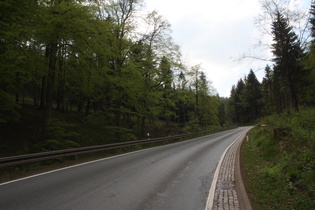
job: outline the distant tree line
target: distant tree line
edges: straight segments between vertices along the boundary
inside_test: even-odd
[[[157,121],[163,121],[167,125],[174,122],[180,127],[190,126],[192,130],[205,129],[224,124],[222,102],[220,98],[216,93],[199,65],[191,67],[183,64],[180,49],[174,42],[170,34],[170,24],[155,11],[145,15],[141,8],[142,2],[138,0],[111,0],[107,1],[87,0],[5,0],[0,3],[0,123],[19,121],[21,104],[31,103],[43,111],[43,137],[45,137],[52,115],[53,108],[62,112],[73,111],[83,112],[87,116],[101,111],[108,124],[115,130],[115,138],[120,139],[121,132],[125,129],[131,129],[135,126],[139,127],[140,135],[145,135],[147,125],[153,125]]]
[[[231,94],[227,106],[227,114],[230,122],[245,124],[252,123],[257,119],[265,115],[276,113],[280,114],[284,112],[299,111],[301,106],[314,106],[315,102],[315,52],[314,48],[315,34],[315,2],[311,3],[310,17],[307,24],[310,22],[311,40],[304,46],[292,26],[289,19],[293,16],[289,16],[276,5],[275,10],[269,11],[272,16],[272,20],[271,29],[273,41],[271,47],[271,51],[273,55],[273,67],[266,65],[265,72],[265,76],[260,84],[252,70],[245,78],[238,81],[237,85],[232,87]]]

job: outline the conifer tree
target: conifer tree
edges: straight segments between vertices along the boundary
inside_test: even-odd
[[[235,85],[233,85],[231,90],[229,99],[227,103],[226,112],[227,116],[226,118],[229,123],[235,123],[237,122],[236,109],[235,101],[236,99],[236,89]]]
[[[272,24],[272,31],[273,37],[272,52],[274,56],[273,60],[275,63],[274,71],[274,75],[275,83],[279,83],[278,84],[280,91],[276,97],[284,96],[283,100],[283,104],[278,104],[280,107],[280,111],[286,108],[293,108],[298,111],[298,99],[297,92],[299,83],[299,79],[301,72],[301,66],[298,64],[301,60],[303,55],[303,51],[301,48],[300,43],[297,36],[294,32],[292,28],[289,24],[287,19],[278,11]]]
[[[245,89],[244,88],[243,99],[243,106],[247,113],[243,113],[247,123],[252,122],[259,118],[261,116],[262,102],[261,97],[262,99],[261,89],[261,85],[252,69],[246,78]]]
[[[244,123],[245,123],[245,118],[244,113],[246,112],[244,107],[243,98],[245,88],[245,84],[243,79],[240,79],[237,84],[235,90],[235,99],[234,103],[235,109],[236,114],[235,112],[237,122]]]
[[[273,72],[270,67],[270,66],[267,65],[265,68],[265,77],[263,78],[262,85],[262,95],[263,111],[262,111],[264,115],[272,114],[274,110],[275,107],[274,106],[273,81]]]
[[[311,34],[312,38],[308,53],[307,54],[303,63],[305,69],[304,70],[303,83],[304,81],[305,85],[303,89],[304,93],[303,94],[302,102],[308,105],[314,105],[315,103],[315,1],[312,1],[310,12],[310,17],[309,21],[311,25]]]

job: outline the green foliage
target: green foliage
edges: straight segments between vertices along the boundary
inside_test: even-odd
[[[100,129],[104,128],[105,125],[108,125],[110,117],[110,115],[106,112],[101,112],[101,111],[92,114],[86,117],[86,122],[87,126],[95,128],[100,128]]]
[[[87,133],[84,132],[82,137],[85,139],[89,137],[90,139],[90,143],[97,144],[113,143],[114,139],[115,133],[119,133],[121,137],[121,141],[129,141],[136,140],[137,138],[132,129],[121,127],[114,126],[112,122],[112,116],[105,112],[97,112],[91,115],[90,115],[86,118],[86,122],[85,125],[82,129],[86,131]]]
[[[48,129],[48,138],[55,139],[75,139],[78,134],[74,132],[66,132],[66,128],[72,127],[73,125],[68,123],[64,121],[62,121],[56,118],[52,118],[50,121],[50,125]]]
[[[315,136],[314,130],[315,126],[311,119],[314,115],[315,109],[307,109],[296,113],[270,116],[263,119],[262,123],[267,125],[267,128],[262,128],[258,126],[250,132],[249,141],[245,143],[242,149],[242,156],[245,166],[245,174],[246,184],[251,197],[258,209],[272,209],[270,208],[285,209],[289,208],[298,209],[312,209],[315,204],[314,196],[315,186],[315,146],[314,142]],[[277,139],[274,138],[274,130],[285,125],[287,132],[283,138]]]
[[[52,118],[50,121],[50,125],[48,128],[48,139],[40,142],[35,145],[35,150],[38,152],[44,152],[56,150],[68,149],[78,147],[81,145],[77,143],[75,139],[76,139],[78,135],[79,134],[75,132],[71,132],[67,131],[67,128],[71,127],[72,125],[66,122],[56,118]]]
[[[42,136],[29,137],[24,140],[28,151],[45,151],[81,146],[109,143],[116,141],[128,141],[144,137],[147,131],[155,127],[157,122],[164,121],[164,125],[178,128],[166,130],[164,134],[190,126],[191,131],[217,127],[224,122],[224,106],[219,113],[220,98],[216,94],[199,65],[192,67],[183,65],[180,49],[174,42],[170,34],[170,24],[155,11],[147,15],[143,25],[138,24],[138,20],[142,19],[136,11],[140,9],[141,1],[98,1],[88,4],[84,1],[61,1],[5,0],[0,2],[0,122],[18,121],[20,116],[19,109],[20,104],[32,104],[42,110],[43,122],[38,127],[38,133],[42,132]],[[75,111],[85,116],[83,121],[74,123],[64,120]],[[147,32],[139,35],[139,27]]]
[[[276,165],[272,167],[263,167],[265,168],[261,169],[261,173],[264,174],[265,178],[271,182],[273,182],[278,181],[279,177],[280,177],[282,172],[282,168],[280,167],[278,166],[280,165]]]

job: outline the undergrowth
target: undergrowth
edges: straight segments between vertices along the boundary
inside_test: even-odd
[[[315,109],[309,109],[295,113],[270,116],[262,120],[260,124],[267,124],[265,128],[258,125],[249,133],[249,141],[243,144],[241,154],[245,172],[245,184],[255,210],[256,209],[315,209],[315,113]]]

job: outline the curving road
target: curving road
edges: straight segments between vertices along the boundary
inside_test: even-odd
[[[158,209],[187,209],[191,210],[204,209],[215,169],[220,158],[225,149],[248,128],[239,128],[231,130],[178,143],[148,149],[78,165],[11,182],[0,184],[0,209],[6,210],[15,209],[36,209],[40,210],[44,209],[91,210],[101,210]]]

